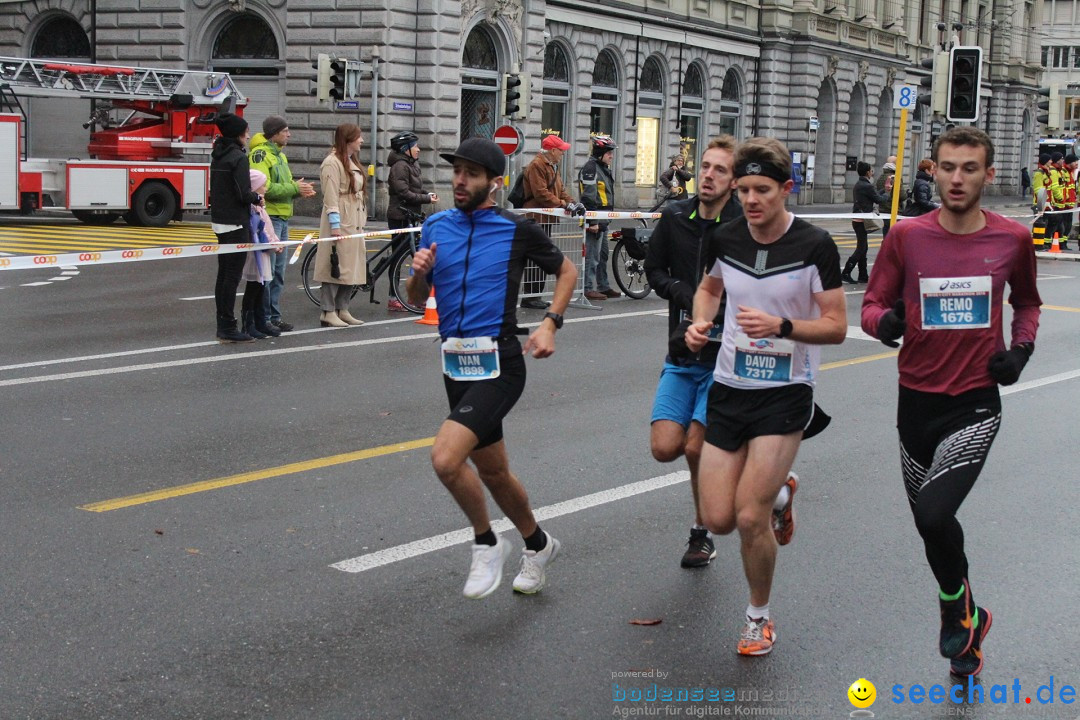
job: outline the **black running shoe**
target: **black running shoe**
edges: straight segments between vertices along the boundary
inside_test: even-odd
[[[951,659],[958,658],[969,650],[974,638],[973,608],[968,582],[965,578],[963,582],[963,593],[958,599],[951,601],[939,600],[940,604],[942,623],[939,642],[939,649],[942,656]]]
[[[695,568],[708,566],[710,562],[717,554],[714,544],[707,530],[703,529],[692,529],[688,543],[688,547],[681,561],[681,567],[686,568]]]
[[[982,671],[984,661],[981,646],[992,625],[992,614],[984,608],[977,607],[978,626],[975,631],[975,636],[968,651],[964,653],[950,662],[950,671],[952,675],[961,678],[977,676]]]

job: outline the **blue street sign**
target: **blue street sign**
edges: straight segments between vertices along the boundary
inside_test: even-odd
[[[409,102],[399,102],[395,101],[393,104],[393,111],[413,111],[413,103]]]
[[[336,110],[359,110],[359,102],[355,100],[345,100],[336,102]]]

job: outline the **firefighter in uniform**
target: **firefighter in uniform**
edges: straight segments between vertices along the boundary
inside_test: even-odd
[[[1045,242],[1049,242],[1057,228],[1057,223],[1058,216],[1053,214],[1043,214],[1052,209],[1051,198],[1052,175],[1051,156],[1047,153],[1042,153],[1039,157],[1037,166],[1032,180],[1033,196],[1032,205],[1034,210],[1040,217],[1036,222],[1042,222],[1045,226]]]
[[[1054,221],[1054,231],[1059,237],[1059,245],[1062,249],[1066,249],[1069,216],[1069,212],[1060,212],[1069,209],[1067,197],[1068,185],[1066,178],[1070,175],[1064,166],[1062,153],[1056,152],[1051,154],[1050,178],[1051,176],[1050,199],[1053,210],[1058,211],[1053,215]],[[1047,236],[1052,240],[1053,236],[1048,227]]]

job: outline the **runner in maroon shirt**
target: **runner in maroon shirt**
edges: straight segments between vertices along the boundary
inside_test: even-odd
[[[962,529],[955,515],[979,475],[1002,419],[998,386],[1015,383],[1033,351],[1041,304],[1036,285],[1036,260],[1027,228],[980,208],[982,189],[994,179],[993,146],[987,134],[972,127],[958,127],[938,137],[931,156],[937,165],[935,178],[942,201],[941,208],[892,228],[873,266],[862,308],[862,329],[895,348],[900,337],[898,423],[903,477],[917,528],[924,541],[926,555],[939,586],[942,623],[938,647],[954,676],[974,676],[983,669],[982,642],[992,624],[991,612],[973,603]],[[1002,305],[1006,283],[1010,288],[1009,302],[1013,308],[1010,350],[1003,343]]]

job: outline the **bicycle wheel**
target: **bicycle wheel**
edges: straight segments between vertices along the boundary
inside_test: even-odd
[[[411,245],[406,245],[403,250],[399,251],[392,263],[389,276],[391,291],[394,297],[409,311],[415,314],[423,314],[425,310],[425,304],[416,305],[409,302],[408,295],[406,289],[406,283],[412,274],[412,265],[414,252]]]
[[[619,288],[629,297],[636,299],[643,299],[650,293],[651,289],[646,279],[644,264],[644,260],[638,260],[631,257],[627,251],[624,240],[620,240],[616,243],[612,256],[612,269],[615,280]]]
[[[321,305],[319,294],[322,285],[314,280],[315,259],[317,248],[317,243],[309,249],[304,256],[302,262],[301,269],[303,288],[308,298],[317,306]]]

